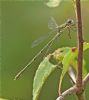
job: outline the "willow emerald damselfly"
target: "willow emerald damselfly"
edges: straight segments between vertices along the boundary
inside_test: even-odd
[[[18,79],[23,72],[36,60],[41,53],[43,53],[43,52],[47,47],[47,52],[49,48],[57,38],[61,35],[62,35],[63,31],[66,29],[68,29],[69,30],[69,34],[70,34],[70,28],[73,26],[75,26],[75,24],[74,20],[70,19],[67,20],[64,24],[58,25],[53,17],[51,17],[48,23],[48,25],[49,29],[56,33],[52,39],[38,52],[34,57],[22,70],[18,72],[14,79],[14,80]],[[37,45],[37,42],[32,43],[35,45],[33,46]],[[69,36],[70,36],[71,35],[69,35]]]

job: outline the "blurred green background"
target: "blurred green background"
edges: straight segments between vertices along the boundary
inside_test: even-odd
[[[2,49],[1,47],[2,52],[1,59],[2,57],[1,76],[1,85],[0,89],[1,93],[0,92],[0,97],[9,99],[10,100],[32,100],[32,88],[33,80],[35,73],[36,70],[40,62],[42,57],[40,56],[39,56],[37,61],[35,61],[30,67],[32,68],[28,68],[24,74],[16,81],[13,80],[17,72],[21,70],[41,49],[49,40],[49,39],[44,41],[44,42],[33,48],[31,48],[31,46],[32,42],[41,36],[50,32],[48,28],[48,23],[50,16],[53,16],[56,20],[59,25],[65,22],[65,20],[69,18],[73,18],[75,21],[75,16],[73,7],[72,2],[65,1],[61,3],[59,7],[53,8],[48,8],[45,4],[46,1],[40,0],[39,1],[33,0],[2,0],[0,1],[1,17],[1,29]],[[58,94],[58,86],[59,78],[61,71],[57,70],[48,78],[48,79],[43,88],[40,95],[39,100],[54,100],[57,98]],[[71,31],[71,35],[72,39],[69,39],[68,35],[66,30],[65,32],[52,46],[49,52],[51,53],[55,50],[60,47],[67,46],[77,46],[76,31]],[[82,14],[83,26],[84,40],[88,42],[89,40],[89,1],[87,0],[86,0],[82,2]],[[63,91],[71,86],[68,76],[66,76],[63,82]],[[89,60],[88,62],[89,56],[89,51],[86,51],[84,54],[86,61],[86,67],[89,72]],[[87,100],[89,99],[89,86],[87,86],[86,90],[86,94]],[[66,100],[75,100],[76,96],[70,96],[65,99]]]

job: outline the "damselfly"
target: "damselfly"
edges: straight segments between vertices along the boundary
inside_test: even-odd
[[[15,76],[15,80],[18,79],[19,77],[28,68],[28,66],[30,66],[37,58],[41,53],[43,53],[44,49],[46,49],[47,48],[47,52],[49,48],[55,40],[59,37],[65,29],[68,29],[69,30],[69,34],[70,34],[70,28],[76,24],[74,22],[72,19],[69,19],[63,24],[62,25],[58,26],[58,24],[56,22],[53,17],[51,17],[48,24],[49,29],[50,29],[56,33],[55,36],[38,52],[37,55],[34,56],[34,58],[19,73],[17,73],[17,75]],[[36,42],[33,42],[36,43]],[[36,44],[35,44],[36,45]],[[47,47],[48,47],[48,48]]]

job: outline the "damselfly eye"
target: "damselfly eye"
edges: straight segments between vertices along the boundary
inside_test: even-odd
[[[68,25],[74,25],[74,20],[70,19],[68,19],[67,22]]]

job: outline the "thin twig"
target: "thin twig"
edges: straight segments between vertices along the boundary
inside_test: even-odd
[[[65,97],[69,95],[73,94],[77,92],[77,90],[76,86],[74,86],[70,88],[62,93],[56,100],[64,100]]]
[[[84,87],[88,84],[86,83],[89,83],[89,72],[87,75],[83,80],[83,85]]]
[[[78,90],[79,89],[75,86],[72,87],[63,92],[56,100],[64,100],[65,97],[69,95],[71,95],[77,92]],[[83,80],[83,87],[85,87],[89,81],[89,72],[87,75]],[[81,100],[85,100],[85,93],[81,94],[83,95],[78,95],[78,99]]]

